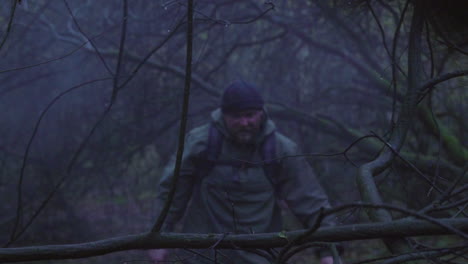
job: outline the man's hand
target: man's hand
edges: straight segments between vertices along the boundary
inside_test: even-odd
[[[329,256],[321,258],[320,263],[321,264],[342,264],[341,260],[339,258],[339,262],[338,263],[334,263],[333,261],[333,257],[332,256]]]
[[[148,250],[148,254],[153,263],[159,263],[165,261],[166,261],[168,254],[168,250],[166,249],[151,249],[153,250]]]

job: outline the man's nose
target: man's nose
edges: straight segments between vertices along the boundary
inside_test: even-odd
[[[240,125],[245,126],[247,126],[249,123],[249,118],[243,117],[241,117],[239,121]]]

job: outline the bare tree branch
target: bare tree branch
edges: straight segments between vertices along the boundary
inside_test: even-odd
[[[82,258],[135,249],[170,248],[208,248],[217,242],[222,234],[190,234],[168,233],[148,233],[117,237],[91,242],[78,244],[38,246],[19,248],[8,248],[0,249],[0,262],[14,262],[53,259],[61,259]],[[347,241],[379,238],[383,236],[390,237],[418,236],[448,234],[452,233],[440,226],[421,220],[410,220],[406,219],[383,223],[361,224],[321,228],[311,235],[306,242],[326,241],[330,242],[339,241]],[[289,242],[277,233],[229,235],[217,245],[217,249],[232,249],[240,245],[244,248],[274,248],[284,246]],[[468,219],[438,219],[438,222],[468,232]],[[283,233],[289,239],[294,239],[305,234],[308,230],[301,230]]]
[[[462,70],[460,71],[453,72],[449,73],[446,73],[431,79],[427,81],[418,88],[420,95],[421,93],[418,103],[422,101],[426,95],[430,93],[435,87],[438,84],[447,81],[447,80],[468,75],[468,70]]]
[[[189,0],[187,8],[187,28],[186,41],[187,45],[186,52],[186,59],[185,82],[183,102],[180,125],[179,131],[178,146],[174,171],[172,180],[168,196],[160,215],[159,215],[157,220],[151,231],[153,233],[159,232],[169,211],[176,189],[180,174],[181,164],[184,148],[186,128],[190,95],[190,91],[192,67],[193,32],[193,20],[194,16],[193,7],[193,0]]]
[[[125,43],[127,26],[128,12],[128,5],[127,0],[123,0],[123,6],[122,23],[121,36],[119,48],[118,57],[115,74],[113,84],[113,89],[111,98],[112,102],[116,97],[119,89],[118,82],[121,70],[121,66],[125,49]],[[99,56],[102,57],[102,55]]]
[[[8,24],[5,35],[4,35],[2,40],[0,43],[0,50],[2,49],[4,45],[7,40],[11,30],[13,21],[15,14],[17,4],[17,0],[12,0],[12,6],[10,14],[10,18],[9,19]]]
[[[70,15],[74,23],[80,32],[88,41],[92,46],[102,63],[105,68],[111,76],[114,75],[107,63],[102,56],[99,51],[93,40],[87,36],[87,35],[81,28],[73,13],[66,0],[63,0],[64,4],[65,4],[66,8]],[[124,19],[122,23],[125,25],[126,25],[126,18]]]
[[[94,40],[96,38],[104,34],[107,30],[106,30],[94,36],[90,37],[90,39],[77,46],[77,47],[66,53],[55,58],[50,59],[37,63],[25,66],[3,70],[0,70],[0,74],[1,74],[14,71],[22,70],[31,68],[47,64],[52,62],[61,60],[67,57],[72,55],[84,47],[88,44],[90,40]],[[112,28],[114,27],[112,27],[108,29],[108,30]]]
[[[415,4],[411,26],[409,45],[408,68],[408,82],[407,93],[405,97],[395,130],[393,132],[389,143],[397,152],[401,148],[405,139],[411,123],[414,118],[417,104],[417,88],[420,84],[422,71],[421,54],[421,38],[423,23],[423,13],[422,15],[423,2],[417,0]],[[359,169],[357,180],[359,189],[364,202],[379,204],[383,203],[380,193],[374,181],[373,177],[387,168],[395,156],[394,152],[386,148],[372,161],[363,165]],[[405,241],[401,239],[393,240],[384,240],[388,248],[394,253],[402,253],[408,251],[408,247]],[[391,214],[385,210],[379,209],[375,211],[369,211],[368,214],[372,221],[377,222],[393,220]]]
[[[36,123],[31,136],[28,142],[23,159],[23,160],[17,185],[17,204],[16,217],[15,224],[13,228],[10,236],[10,240],[5,244],[5,248],[6,247],[12,244],[27,229],[42,210],[51,198],[52,196],[61,185],[65,178],[64,176],[57,184],[51,193],[44,201],[39,208],[33,215],[22,230],[18,232],[20,221],[22,217],[22,210],[23,212],[22,203],[22,189],[24,174],[26,166],[29,156],[31,146],[34,140],[40,125],[42,121],[46,114],[52,106],[64,96],[73,91],[86,85],[96,82],[101,81],[109,80],[112,78],[101,78],[82,83],[71,88],[61,93],[54,98],[46,107],[41,113]]]

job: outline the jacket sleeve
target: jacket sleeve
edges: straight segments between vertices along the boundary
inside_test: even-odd
[[[284,199],[291,210],[298,218],[306,228],[314,227],[320,208],[330,208],[328,198],[320,184],[313,170],[305,158],[301,156],[294,156],[301,153],[294,142],[288,140],[285,145],[281,154],[283,158],[281,164],[282,166],[280,176],[280,197]],[[316,249],[317,256],[321,258],[332,255],[331,250],[327,248]],[[333,218],[329,216],[323,219],[320,226],[322,227],[335,225]]]
[[[319,182],[313,170],[304,157],[297,156],[293,157],[286,157],[289,156],[296,155],[300,153],[297,146],[294,142],[290,141],[283,147],[283,151],[281,154],[283,158],[281,163],[282,167],[279,177],[280,194],[281,198],[285,200],[292,212],[296,215],[306,228],[312,227],[315,223],[315,218],[321,208],[331,208],[328,199]],[[322,221],[321,226],[328,226],[333,225],[333,223],[328,216]]]
[[[182,159],[180,174],[173,199],[166,219],[162,228],[162,232],[169,232],[173,231],[175,225],[183,216],[191,197],[195,180],[195,174],[194,157],[203,147],[203,143],[191,132],[186,136],[184,151]],[[169,163],[165,168],[161,177],[157,193],[156,212],[156,217],[159,217],[168,197],[173,179],[174,179],[174,172],[176,157],[174,154]]]

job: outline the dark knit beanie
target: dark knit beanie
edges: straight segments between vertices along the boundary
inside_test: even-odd
[[[225,90],[222,97],[221,108],[224,113],[228,113],[237,112],[250,109],[262,109],[264,104],[262,97],[256,87],[248,83],[241,80],[237,80],[230,84]]]

